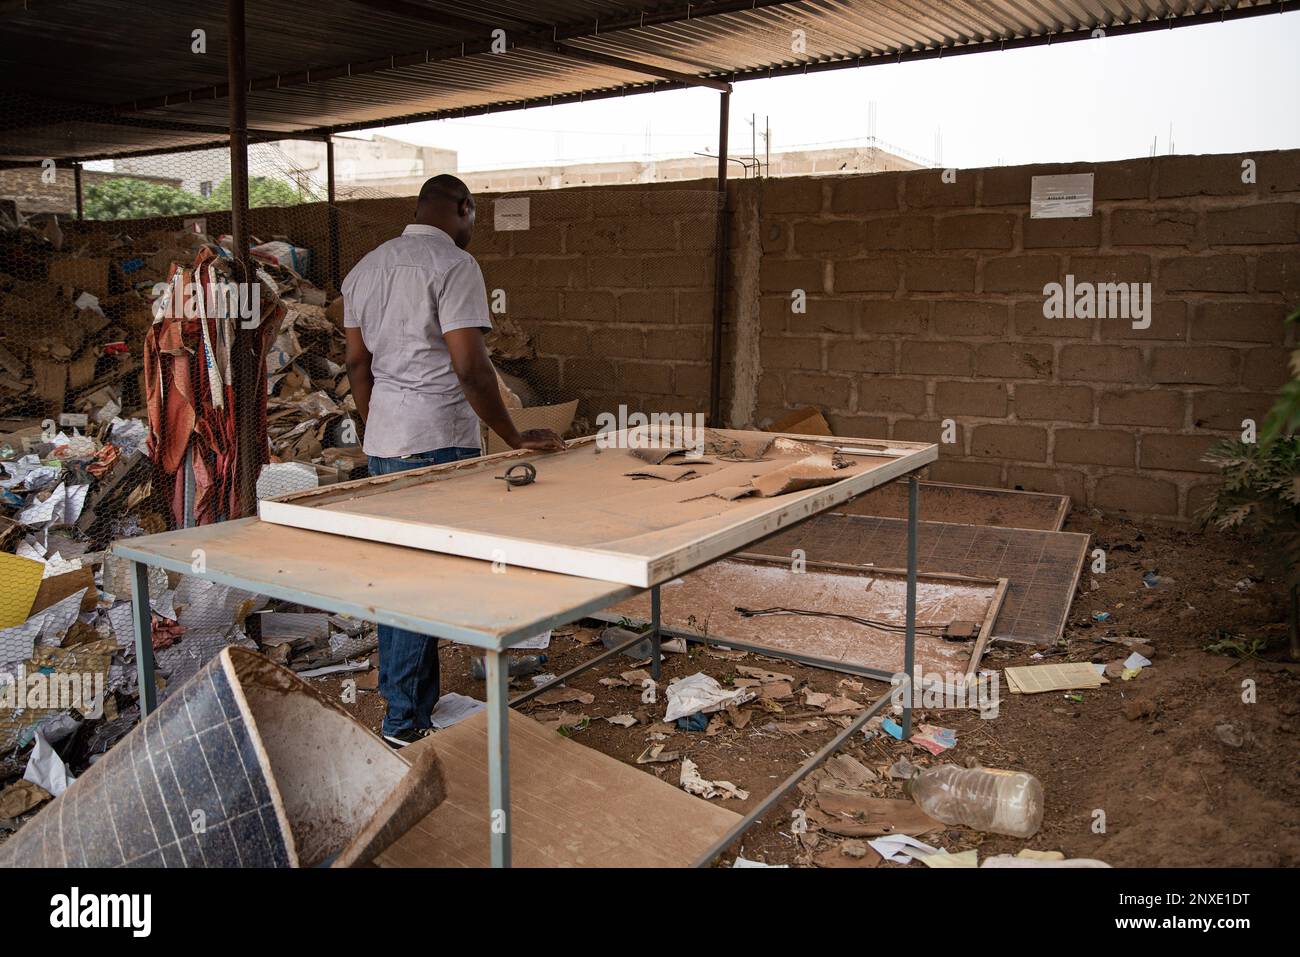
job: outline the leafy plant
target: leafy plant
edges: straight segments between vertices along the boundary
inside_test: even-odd
[[[1221,443],[1207,452],[1206,460],[1220,467],[1223,481],[1202,517],[1222,530],[1239,529],[1257,536],[1266,549],[1271,569],[1282,576],[1290,593],[1290,655],[1300,660],[1300,437],[1296,433],[1300,423],[1300,347],[1291,355],[1292,380],[1283,386],[1254,443],[1236,441]],[[1285,320],[1288,325],[1300,324],[1300,310]]]
[[[84,214],[87,219],[98,220],[132,219],[191,214],[205,211],[204,201],[201,197],[172,186],[131,178],[117,178],[87,185],[84,197]]]
[[[1217,634],[1215,639],[1206,643],[1202,648],[1208,653],[1233,657],[1243,660],[1259,658],[1259,654],[1265,649],[1266,642],[1262,639],[1254,638],[1248,639],[1243,636],[1233,634],[1220,629]]]
[[[251,176],[249,180],[249,209],[267,206],[290,206],[314,200],[312,196],[295,186],[279,178],[258,176]],[[226,177],[213,190],[211,194],[205,201],[206,208],[213,211],[230,210],[232,203],[232,186],[230,177]]]
[[[232,202],[232,188],[229,176],[222,180],[206,198],[169,185],[126,177],[121,177],[87,185],[85,192],[84,208],[86,218],[94,220],[113,220],[160,217],[229,210]],[[255,176],[249,179],[249,208],[269,206],[290,206],[316,200],[309,192],[279,178]]]

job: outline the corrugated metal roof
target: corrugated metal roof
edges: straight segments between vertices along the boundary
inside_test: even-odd
[[[255,135],[322,134],[391,123],[480,113],[681,87],[684,81],[647,76],[646,68],[726,82],[1086,38],[1098,26],[1113,34],[1286,11],[1296,0],[709,0],[650,4],[548,0],[459,3],[436,0],[247,0],[248,120]],[[216,142],[227,121],[224,5],[155,0],[147,4],[94,0],[10,0],[0,6],[0,54],[10,91],[0,96],[0,157],[31,159],[49,157],[82,158]],[[191,30],[207,33],[207,53],[191,52]],[[504,30],[505,52],[491,51],[495,29]],[[636,70],[609,58],[641,64]]]

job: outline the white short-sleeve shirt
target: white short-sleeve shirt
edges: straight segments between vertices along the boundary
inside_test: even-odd
[[[373,385],[363,448],[366,454],[379,457],[399,457],[449,447],[480,448],[479,420],[465,397],[444,339],[445,332],[468,327],[491,328],[483,274],[473,256],[458,247],[447,233],[436,227],[411,223],[400,236],[371,251],[348,274],[342,283],[346,327],[358,328],[372,357]]]

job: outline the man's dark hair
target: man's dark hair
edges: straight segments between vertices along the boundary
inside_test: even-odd
[[[443,201],[451,202],[457,205],[465,200],[472,199],[472,195],[467,185],[456,177],[449,174],[440,174],[427,180],[421,188],[418,201],[419,205],[423,205]]]

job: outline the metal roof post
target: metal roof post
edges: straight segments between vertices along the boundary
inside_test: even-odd
[[[728,138],[730,87],[720,93],[718,170],[717,175],[717,228],[715,244],[715,279],[709,394],[709,421],[715,428],[721,425],[721,401],[722,329],[726,298],[727,260],[729,252],[729,228],[727,206]]]
[[[266,455],[266,437],[262,426],[266,397],[265,375],[260,358],[261,322],[252,326],[241,317],[235,324],[235,338],[231,364],[235,442],[236,446],[234,513],[226,517],[235,518],[253,514],[256,508],[256,482]],[[245,0],[226,0],[228,54],[229,124],[232,256],[236,263],[235,274],[237,280],[244,283],[259,282],[251,263],[249,248],[249,201]],[[256,302],[250,297],[240,296],[241,301]]]
[[[334,145],[332,136],[327,135],[325,139],[326,147],[327,203],[329,258],[327,275],[329,283],[337,290],[339,286],[341,266],[339,220],[338,216],[339,212],[336,202],[336,173]]]

